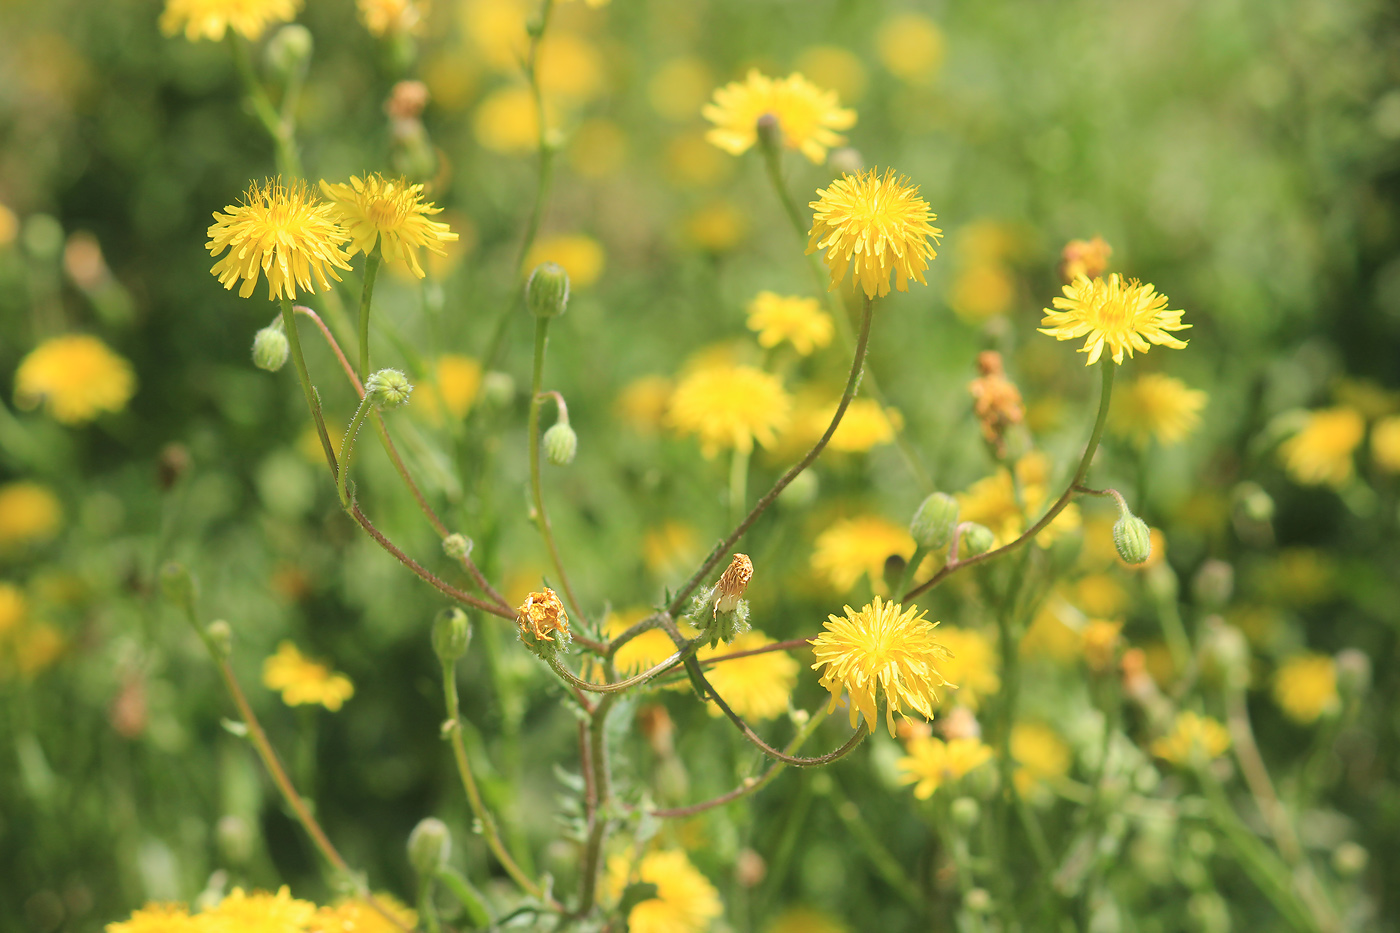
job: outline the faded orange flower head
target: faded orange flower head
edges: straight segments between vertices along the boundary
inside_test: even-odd
[[[522,639],[527,632],[537,640],[554,641],[553,632],[562,632],[566,642],[570,635],[568,620],[564,607],[556,593],[551,588],[545,587],[542,591],[530,593],[519,608],[517,620],[521,630]]]

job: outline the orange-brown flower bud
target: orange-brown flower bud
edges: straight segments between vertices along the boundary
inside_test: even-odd
[[[985,351],[979,354],[977,364],[981,375],[967,386],[974,400],[974,412],[981,425],[984,438],[996,448],[998,456],[1005,456],[1004,434],[1010,426],[1021,423],[1024,419],[1024,409],[1019,389],[1006,377],[1001,355],[993,351]]]
[[[542,592],[533,592],[529,594],[523,604],[519,607],[517,621],[520,627],[522,640],[529,644],[528,633],[536,642],[543,641],[554,642],[555,638],[549,633],[560,633],[562,645],[567,645],[571,638],[566,612],[557,594],[547,586]]]
[[[721,576],[715,591],[715,603],[713,615],[717,616],[723,612],[732,612],[744,594],[753,575],[753,565],[748,555],[737,553],[733,555],[731,563]]]
[[[1091,240],[1072,240],[1063,248],[1060,269],[1061,279],[1068,285],[1081,275],[1092,279],[1102,275],[1107,269],[1112,250],[1111,246],[1098,235]]]

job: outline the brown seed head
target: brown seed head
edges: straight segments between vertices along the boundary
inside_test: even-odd
[[[1004,374],[1004,366],[1000,354],[993,351],[984,351],[978,355],[978,367],[981,375],[970,383],[968,388],[974,400],[974,412],[981,425],[983,435],[987,442],[995,446],[999,456],[1005,454],[1004,435],[1009,426],[1021,423],[1025,417],[1020,391]]]
[[[1092,279],[1102,275],[1107,268],[1109,259],[1112,254],[1112,247],[1098,235],[1091,240],[1072,240],[1063,248],[1060,269],[1061,279],[1067,284],[1071,283],[1078,277],[1082,275]]]
[[[566,612],[557,594],[547,586],[542,592],[533,592],[529,594],[523,604],[519,607],[517,620],[523,636],[528,631],[536,640],[555,641],[549,633],[559,631],[570,635]]]
[[[737,552],[733,557],[731,563],[721,576],[716,588],[714,614],[733,611],[739,600],[744,594],[753,575],[753,566],[749,556]]]

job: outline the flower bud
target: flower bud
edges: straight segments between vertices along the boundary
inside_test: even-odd
[[[1207,619],[1203,626],[1202,655],[1204,674],[1211,679],[1241,689],[1248,686],[1250,675],[1250,650],[1246,638],[1239,629],[1222,621],[1218,616]]]
[[[537,656],[547,660],[568,649],[571,643],[571,633],[566,612],[561,601],[552,589],[545,587],[542,591],[530,593],[517,611],[517,623],[520,629],[520,641]]]
[[[473,551],[473,540],[459,533],[453,533],[445,538],[442,543],[444,553],[451,559],[460,561],[466,559]]]
[[[820,482],[814,471],[806,470],[796,476],[779,495],[777,502],[778,508],[795,512],[804,511],[815,502],[820,488]]]
[[[956,499],[946,493],[936,492],[926,497],[918,508],[911,522],[910,533],[918,545],[925,548],[939,548],[949,543],[957,524],[959,509]]]
[[[1113,536],[1116,549],[1121,559],[1128,564],[1143,564],[1149,559],[1151,552],[1150,529],[1146,523],[1123,507],[1120,512],[1120,517],[1113,527]]]
[[[227,657],[231,654],[232,636],[231,626],[224,620],[216,620],[208,625],[205,630],[208,640],[223,657]]]
[[[285,78],[291,76],[304,67],[309,60],[314,49],[314,41],[311,32],[304,26],[293,23],[283,27],[270,39],[266,48],[266,62],[272,71]]]
[[[975,798],[963,796],[956,799],[952,802],[950,810],[953,821],[960,829],[967,830],[975,826],[980,818],[980,806]]]
[[[1204,607],[1211,610],[1218,610],[1224,607],[1229,601],[1233,592],[1233,569],[1231,565],[1223,561],[1211,559],[1204,562],[1198,570],[1193,580],[1193,594]]]
[[[371,374],[365,382],[366,397],[380,410],[391,410],[407,402],[414,388],[403,372],[393,369],[382,369]]]
[[[978,914],[986,913],[992,908],[991,894],[984,888],[976,887],[969,890],[964,898],[964,905],[968,911]]]
[[[576,455],[577,447],[577,436],[575,432],[567,422],[560,421],[547,430],[543,437],[543,444],[548,462],[557,466],[564,466],[570,464]]]
[[[434,652],[444,664],[451,664],[466,653],[471,637],[470,623],[466,613],[462,609],[454,607],[439,612],[432,629],[431,639]]]
[[[250,860],[255,850],[256,840],[255,831],[248,821],[238,815],[228,814],[220,818],[216,825],[216,840],[221,855],[232,865],[241,865]]]
[[[757,118],[755,125],[756,136],[761,146],[767,149],[776,150],[782,141],[782,130],[779,118],[772,111],[766,111]]]
[[[565,269],[556,262],[544,262],[537,266],[530,275],[526,288],[527,308],[538,318],[548,318],[558,316],[566,310],[569,294],[569,278]]]
[[[160,570],[160,584],[165,597],[185,610],[192,613],[197,590],[195,580],[186,567],[178,562],[171,561],[166,563]]]
[[[1346,648],[1336,654],[1335,661],[1337,688],[1343,697],[1363,696],[1370,688],[1372,677],[1372,666],[1369,657],[1363,652],[1354,648]]]
[[[1235,503],[1241,515],[1250,521],[1258,523],[1266,523],[1271,521],[1274,515],[1275,507],[1273,499],[1261,486],[1253,482],[1243,482],[1236,486],[1233,492]]]
[[[481,388],[481,399],[488,407],[497,408],[502,408],[508,405],[513,401],[516,391],[515,380],[510,374],[499,371],[489,371],[483,378]]]
[[[290,352],[289,341],[281,327],[275,325],[263,328],[256,332],[252,348],[253,363],[260,369],[270,372],[275,372],[281,369],[288,360]]]
[[[447,825],[437,818],[428,817],[420,821],[410,834],[407,845],[408,858],[415,871],[422,877],[433,877],[446,866],[451,850],[451,837]]]
[[[865,169],[863,157],[859,151],[851,147],[841,147],[830,152],[827,163],[832,170],[841,174],[853,175],[862,173]]]
[[[1333,850],[1332,860],[1333,868],[1342,878],[1354,878],[1365,870],[1369,860],[1369,855],[1366,849],[1352,841],[1344,841]]]
[[[962,535],[960,557],[970,557],[982,554],[990,550],[996,538],[991,530],[980,524],[970,523],[965,528]]]

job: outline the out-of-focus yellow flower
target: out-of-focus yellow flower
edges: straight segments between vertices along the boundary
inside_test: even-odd
[[[1015,298],[1015,282],[1009,271],[999,264],[980,263],[964,269],[954,281],[948,302],[956,314],[970,323],[976,323],[1006,312],[1011,308]]]
[[[1019,793],[1023,795],[1030,793],[1039,783],[1059,779],[1067,773],[1071,764],[1071,756],[1069,748],[1055,730],[1043,723],[1028,721],[1015,723],[1010,738],[1010,756],[1020,766],[1013,772],[1013,780]]]
[[[62,509],[58,499],[48,488],[29,481],[20,481],[0,486],[0,548],[23,546],[51,539],[58,529],[62,518]]]
[[[853,453],[865,453],[877,446],[893,442],[897,433],[903,426],[903,419],[898,410],[893,408],[883,409],[873,399],[857,399],[852,401],[828,444],[829,449],[840,452]],[[833,403],[816,412],[811,424],[813,441],[819,437],[826,429],[835,413],[837,403]]]
[[[294,19],[301,5],[300,0],[168,0],[159,22],[162,32],[170,36],[183,32],[186,39],[193,42],[202,39],[222,41],[227,30],[231,29],[250,41],[256,41],[275,23],[288,22]]]
[[[829,915],[808,907],[789,907],[780,913],[767,929],[765,933],[849,933],[849,927]]]
[[[384,260],[405,263],[417,278],[423,278],[425,274],[417,258],[417,249],[421,247],[440,255],[447,255],[442,244],[456,241],[459,237],[446,224],[428,219],[430,215],[440,213],[442,209],[423,201],[423,184],[410,184],[403,179],[387,179],[377,173],[363,178],[352,176],[348,184],[333,184],[321,180],[321,189],[334,206],[340,222],[352,238],[347,252],[370,254],[378,243]]]
[[[528,53],[529,39],[527,23],[535,8],[524,0],[464,0],[461,6],[463,32],[470,38],[481,60],[494,71],[512,74],[518,72]]]
[[[647,530],[643,536],[643,562],[650,572],[659,577],[665,577],[685,571],[689,565],[701,556],[698,534],[693,527],[681,521],[667,520],[658,526]]]
[[[226,207],[227,214],[214,213],[215,223],[209,227],[206,247],[215,258],[228,249],[228,253],[211,270],[227,290],[241,279],[240,297],[251,297],[261,272],[267,276],[270,299],[296,299],[298,286],[308,294],[331,289],[327,274],[339,282],[335,269],[349,269],[348,255],[341,246],[350,238],[338,221],[336,207],[319,200],[302,181],[286,186],[280,178],[250,185],[241,204]]]
[[[890,273],[894,273],[897,290],[907,291],[909,278],[925,285],[923,274],[937,254],[928,238],[936,244],[943,232],[931,224],[937,217],[918,194],[918,186],[910,186],[905,178],[887,170],[882,177],[873,167],[868,173],[843,176],[817,192],[819,199],[808,204],[814,211],[807,253],[825,250],[824,260],[830,272],[830,289],[836,289],[850,268],[854,282],[871,298],[888,294]]]
[[[1231,745],[1229,733],[1216,719],[1187,710],[1178,713],[1170,733],[1153,741],[1150,748],[1154,755],[1178,766],[1188,764],[1199,756],[1208,761],[1225,753]]]
[[[613,659],[617,670],[623,677],[632,676],[654,667],[677,652],[677,648],[668,634],[659,627],[650,629],[631,639],[619,648]],[[616,638],[637,623],[651,615],[653,611],[644,607],[609,614],[604,623],[604,633],[609,640]]]
[[[1128,385],[1114,398],[1108,423],[1115,433],[1129,439],[1139,447],[1145,447],[1152,438],[1165,446],[1181,440],[1199,424],[1199,413],[1209,399],[1206,392],[1189,388],[1181,381],[1159,373],[1148,373]]]
[[[786,712],[799,668],[799,662],[784,652],[773,651],[723,662],[709,669],[707,677],[716,690],[739,715],[747,719],[772,719]],[[721,655],[758,649],[774,643],[772,639],[755,629],[738,636],[726,645],[701,648],[696,656],[701,661]],[[707,704],[711,716],[723,715],[716,704]]]
[[[542,91],[547,98],[556,98],[567,104],[579,104],[594,100],[604,91],[606,82],[603,61],[597,49],[586,39],[569,33],[551,31],[541,40],[537,54],[537,72]]]
[[[637,378],[625,386],[617,399],[616,410],[633,429],[643,433],[654,433],[663,426],[674,385],[670,379],[656,374]]]
[[[941,671],[953,689],[944,699],[973,710],[978,709],[981,699],[999,691],[1001,684],[997,671],[998,663],[992,642],[983,632],[943,625],[939,630],[940,641],[948,652],[948,658],[941,666]]]
[[[628,149],[628,140],[623,130],[614,121],[598,118],[585,120],[573,134],[568,152],[571,165],[583,177],[593,179],[603,178],[616,174],[626,164]]]
[[[398,933],[402,929],[364,901],[357,898],[345,898],[333,906],[323,906],[316,913],[307,928],[307,933]],[[404,928],[416,929],[418,917],[416,912],[386,893],[378,892],[374,896],[379,905],[396,919]]]
[[[27,602],[23,593],[16,585],[0,581],[0,637],[17,628],[27,615]]]
[[[943,63],[945,51],[944,34],[931,19],[913,12],[893,15],[879,27],[876,36],[877,53],[883,65],[894,75],[911,84],[926,84],[936,77]]]
[[[312,921],[317,909],[315,904],[291,897],[288,886],[283,886],[274,894],[262,891],[246,894],[242,888],[236,887],[214,908],[199,913],[200,929],[220,932],[264,931],[282,933],[294,933],[305,929]]]
[[[19,218],[6,204],[0,203],[0,248],[6,247],[13,243],[18,234],[19,226]]]
[[[710,65],[703,59],[693,56],[683,56],[668,60],[659,67],[647,84],[647,96],[652,108],[661,116],[672,121],[684,121],[692,119],[694,115],[705,103],[714,84],[714,76]]]
[[[494,90],[478,104],[472,119],[473,132],[479,144],[489,150],[499,153],[511,154],[534,151],[539,145],[539,123],[537,109],[529,88],[521,85],[511,85]],[[544,98],[546,128],[556,127],[558,122],[551,98]]]
[[[1088,620],[1081,634],[1083,652],[1086,663],[1091,670],[1100,673],[1108,672],[1113,668],[1121,638],[1123,622],[1097,618]]]
[[[611,900],[616,901],[629,883],[638,881],[656,885],[656,896],[637,903],[628,913],[627,928],[631,933],[700,933],[710,928],[711,924],[722,913],[722,905],[717,891],[707,878],[692,865],[682,850],[651,851],[643,856],[634,876],[631,859],[622,853],[609,858],[607,868],[607,886]]]
[[[198,933],[207,928],[189,914],[183,904],[150,902],[143,907],[134,911],[126,921],[110,923],[105,927],[106,933]]]
[[[724,181],[733,173],[735,163],[718,151],[699,132],[687,132],[674,137],[666,146],[664,152],[664,166],[668,180],[674,185],[681,188],[714,186]]]
[[[945,783],[959,780],[969,772],[992,758],[994,752],[978,738],[966,737],[952,739],[946,742],[930,736],[915,735],[906,745],[908,755],[899,759],[896,764],[901,772],[900,781],[905,784],[916,784],[913,795],[919,800],[927,799]]]
[[[22,678],[31,679],[49,668],[62,654],[67,645],[67,640],[57,628],[47,623],[39,623],[21,628],[13,637],[13,646],[16,666]]]
[[[803,356],[809,355],[817,348],[824,347],[830,343],[834,328],[832,318],[822,310],[817,299],[795,296],[782,296],[770,291],[762,291],[751,302],[748,309],[747,327],[758,334],[758,342],[762,347],[771,348],[786,340]]]
[[[1081,276],[1092,279],[1101,276],[1107,269],[1112,252],[1111,246],[1098,235],[1091,240],[1072,240],[1063,248],[1060,269],[1060,274],[1064,283],[1069,284]]]
[[[817,537],[811,562],[813,569],[840,593],[846,593],[854,587],[863,573],[868,577],[874,592],[885,595],[884,570],[887,559],[896,554],[907,560],[913,556],[915,544],[906,526],[895,524],[879,516],[870,515],[855,518],[838,520]]]
[[[15,400],[18,407],[31,410],[42,403],[46,412],[61,424],[75,425],[91,421],[104,412],[119,412],[125,407],[135,391],[135,377],[130,363],[95,337],[79,334],[70,334],[47,340],[28,353],[20,363],[15,375]]]
[[[1012,475],[1009,470],[1002,468],[991,476],[978,480],[964,492],[957,494],[960,520],[973,522],[983,525],[994,533],[994,546],[998,547],[1011,542],[1023,533],[1026,527],[1023,509],[1017,502]]]
[[[849,104],[857,103],[865,94],[868,82],[865,66],[859,57],[847,49],[837,46],[813,46],[803,51],[796,63],[796,70],[809,78],[818,86],[833,89],[840,99]]]
[[[357,9],[361,20],[372,35],[382,38],[388,35],[412,35],[420,33],[428,0],[357,0]]]
[[[280,691],[284,702],[289,705],[318,704],[333,712],[338,710],[354,693],[353,685],[347,676],[332,671],[326,664],[307,659],[291,641],[282,641],[279,646],[277,653],[265,659],[263,667],[263,683],[268,689]]]
[[[596,239],[580,234],[543,237],[535,242],[526,258],[525,269],[529,270],[544,262],[554,262],[562,266],[568,274],[571,288],[587,288],[599,280],[605,265],[605,254],[603,246]]]
[[[1290,659],[1280,666],[1275,675],[1273,685],[1273,697],[1281,709],[1293,720],[1304,725],[1311,724],[1324,714],[1337,710],[1340,704],[1336,682],[1336,666],[1332,657],[1318,654],[1305,654]]]
[[[1129,597],[1126,591],[1116,578],[1104,573],[1087,574],[1075,584],[1071,601],[1086,614],[1095,617],[1106,617],[1119,615],[1127,608]]]
[[[841,108],[836,92],[820,89],[798,73],[779,79],[769,77],[752,68],[744,81],[731,83],[715,90],[713,101],[702,108],[701,114],[716,127],[707,133],[707,139],[717,147],[737,157],[757,144],[757,121],[768,114],[777,119],[783,146],[801,151],[812,163],[822,164],[829,149],[847,141],[837,131],[848,129],[856,123],[856,111]]]
[[[1310,412],[1303,428],[1281,445],[1280,452],[1289,475],[1298,483],[1310,485],[1329,484],[1337,488],[1348,482],[1354,474],[1353,454],[1365,434],[1365,421],[1359,412],[1348,406]]]
[[[1168,333],[1189,329],[1192,325],[1181,323],[1182,311],[1167,310],[1168,297],[1157,293],[1152,285],[1131,280],[1126,284],[1116,272],[1106,280],[1081,277],[1063,288],[1064,297],[1053,298],[1054,309],[1044,309],[1041,332],[1062,341],[1087,338],[1080,351],[1087,354],[1086,366],[1097,363],[1106,345],[1115,363],[1121,365],[1125,353],[1130,359],[1135,351],[1146,353],[1152,344],[1181,349],[1188,345]]]
[[[1078,658],[1081,647],[1080,633],[1065,621],[1066,613],[1074,613],[1073,608],[1064,604],[1062,600],[1050,599],[1045,602],[1037,613],[1020,644],[1020,655],[1024,658],[1049,658],[1061,664],[1070,664]]]
[[[450,414],[460,420],[469,412],[477,396],[482,380],[481,364],[471,357],[455,354],[445,354],[436,361],[434,368],[435,382],[441,401]]]
[[[684,224],[684,233],[689,242],[710,253],[724,253],[736,247],[747,233],[749,225],[748,215],[728,200],[718,199],[703,206],[688,216]]]
[[[766,447],[772,446],[777,432],[787,425],[791,411],[791,398],[783,388],[779,377],[748,366],[717,366],[695,369],[681,380],[672,397],[667,417],[667,424],[681,435],[698,434],[704,456],[711,459],[722,449],[735,449],[745,453],[751,451],[755,441]]]
[[[1373,426],[1371,436],[1371,450],[1374,462],[1382,470],[1389,473],[1400,473],[1400,416],[1391,416],[1378,420]]]
[[[887,727],[891,736],[895,736],[894,713],[906,718],[905,705],[930,720],[939,701],[937,687],[948,685],[940,670],[948,654],[935,637],[936,623],[927,622],[925,613],[912,604],[907,610],[899,603],[885,602],[878,596],[859,612],[846,605],[844,618],[829,615],[822,632],[811,643],[816,661],[812,666],[813,671],[825,668],[819,681],[831,694],[830,711],[835,709],[843,692],[850,696],[849,721],[853,728],[861,715],[872,729],[878,724],[877,689],[884,693]]]

